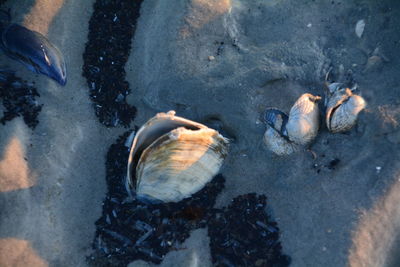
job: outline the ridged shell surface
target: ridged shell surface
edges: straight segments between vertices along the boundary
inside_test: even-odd
[[[288,124],[287,122],[286,128],[289,138],[291,141],[301,145],[305,145],[311,142],[316,136],[318,132],[319,126],[319,111],[317,101],[321,99],[319,96],[315,96],[307,93],[301,96],[295,103],[291,109],[289,115]]]
[[[136,190],[138,197],[143,198],[158,200],[165,202],[177,202],[185,198],[189,197],[194,193],[198,191],[217,174],[227,153],[227,140],[214,130],[208,128],[196,130],[190,130],[183,127],[175,129],[159,138],[147,148],[143,152],[137,167],[136,172],[137,183]]]
[[[265,112],[265,117],[264,117],[267,128],[263,139],[265,144],[269,150],[280,156],[288,155],[298,151],[299,147],[288,139],[286,129],[286,125],[288,121],[288,116],[283,112],[277,109],[273,108],[268,108]]]
[[[131,146],[127,170],[126,187],[129,194],[134,191],[139,199],[146,200],[150,202],[177,202],[198,191],[217,174],[228,149],[228,140],[214,130],[204,125],[175,115],[174,110],[167,113],[159,113],[142,126],[136,134]]]
[[[279,132],[269,125],[267,125],[267,128],[263,138],[263,140],[268,149],[280,156],[286,156],[298,151],[299,149],[298,145],[290,141],[286,138],[283,137]]]
[[[327,127],[330,131],[334,133],[343,132],[350,130],[355,124],[357,120],[358,114],[365,108],[366,104],[365,100],[360,96],[354,94],[348,89],[336,91],[331,97],[328,102],[326,116],[326,121]]]

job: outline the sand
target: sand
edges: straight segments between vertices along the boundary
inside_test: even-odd
[[[33,131],[24,125],[23,119],[19,118],[0,126],[1,158],[3,164],[7,164],[8,168],[2,167],[2,174],[17,181],[13,187],[2,184],[0,199],[1,213],[0,218],[0,240],[14,240],[15,247],[25,246],[31,253],[21,253],[21,257],[8,265],[9,256],[7,250],[0,249],[0,265],[13,266],[25,266],[28,261],[32,267],[38,258],[44,265],[55,266],[86,266],[85,258],[90,250],[95,229],[94,222],[101,214],[101,204],[105,194],[105,154],[114,137],[120,133],[120,129],[109,130],[98,123],[87,95],[86,82],[81,75],[82,58],[93,1],[66,1],[54,16],[48,28],[48,38],[63,51],[68,69],[68,83],[64,88],[44,76],[32,74],[20,64],[7,59],[2,54],[2,62],[16,70],[18,76],[34,82],[41,96],[38,100],[44,105],[39,117],[40,124]],[[24,20],[23,14],[29,14],[30,7],[35,3],[31,1],[9,1],[9,6],[16,21],[30,27],[30,23],[41,23],[48,20]],[[31,25],[35,29],[47,28],[40,25]],[[46,10],[42,9],[42,15],[46,17]]]
[[[126,71],[132,92],[127,101],[138,109],[134,125],[140,125],[157,112],[175,109],[178,115],[199,121],[212,117],[220,119],[235,140],[222,170],[226,180],[226,189],[218,198],[217,206],[226,206],[234,196],[251,192],[268,195],[271,213],[278,223],[284,252],[292,258],[292,266],[397,266],[399,222],[400,218],[397,206],[400,147],[400,88],[398,82],[399,70],[400,6],[394,1],[286,1],[202,0],[170,1],[144,0]],[[18,76],[34,82],[41,96],[38,100],[44,104],[37,127],[33,132],[19,118],[0,126],[0,246],[0,266],[22,266],[29,263],[39,266],[86,266],[85,256],[89,255],[95,229],[94,223],[100,216],[105,191],[105,155],[109,147],[124,130],[120,128],[105,128],[95,117],[82,71],[82,58],[93,1],[57,1],[57,7],[37,9],[33,1],[8,1],[6,6],[11,7],[13,19],[42,32],[63,51],[68,68],[68,83],[64,88],[43,76],[33,74],[20,65],[0,55],[2,62],[16,69]],[[331,64],[337,70],[341,64],[345,70],[351,70],[368,105],[355,128],[346,134],[330,134],[323,125],[312,148],[317,157],[306,151],[284,158],[276,157],[263,146],[262,137],[265,128],[260,119],[263,110],[272,105],[286,112],[302,93],[322,94],[323,76]],[[210,258],[207,248],[207,231],[197,229],[186,242],[189,249],[170,253],[162,264],[166,266],[201,266]],[[366,22],[362,38],[355,34],[356,22],[362,19]],[[329,165],[335,158],[341,161],[335,166]],[[130,266],[147,266],[142,262],[135,262]],[[200,255],[200,263],[196,264],[196,254]],[[8,251],[16,252],[11,258]]]
[[[348,262],[367,261],[371,259],[353,259],[354,253],[349,256],[353,233],[358,233],[364,224],[358,224],[362,211],[370,209],[398,177],[399,159],[398,147],[399,89],[395,81],[399,70],[395,67],[398,59],[392,56],[396,53],[395,30],[399,24],[395,18],[400,9],[387,1],[377,4],[372,1],[352,2],[320,1],[316,3],[308,1],[219,1],[220,5],[216,10],[210,2],[192,0],[172,6],[162,1],[144,1],[142,8],[130,63],[126,68],[134,91],[130,96],[131,101],[138,109],[137,123],[142,123],[155,112],[173,109],[180,115],[201,121],[209,117],[218,117],[236,138],[222,173],[227,177],[226,190],[219,198],[218,204],[223,207],[236,195],[250,192],[265,193],[269,198],[270,206],[281,230],[284,251],[293,258],[293,266],[345,266]],[[323,94],[323,77],[330,64],[337,68],[342,64],[345,70],[351,69],[364,97],[368,103],[368,108],[361,116],[357,127],[348,134],[329,134],[324,126],[311,149],[318,155],[315,161],[310,153],[304,152],[285,158],[278,158],[264,148],[261,137],[266,127],[260,122],[260,115],[267,106],[277,107],[286,112],[302,93]],[[355,250],[366,250],[365,243],[372,242],[376,248],[387,241],[378,234],[371,240],[355,235]],[[377,46],[390,61],[366,69],[368,60]],[[359,19],[365,19],[366,25],[361,39],[355,34],[355,25]],[[341,162],[331,171],[328,163],[338,158]],[[209,56],[216,58],[210,61]]]

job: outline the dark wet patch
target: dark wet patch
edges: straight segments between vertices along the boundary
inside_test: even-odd
[[[134,34],[142,0],[133,1],[127,0],[97,0],[94,5],[93,13],[89,23],[89,30],[88,39],[83,57],[84,61],[83,70],[83,76],[86,78],[96,115],[101,123],[108,127],[123,126],[128,127],[130,123],[134,118],[136,113],[136,107],[129,105],[126,101],[126,97],[131,91],[129,87],[129,83],[125,80],[126,73],[124,68],[129,56],[131,48],[131,41]]]
[[[219,56],[223,53],[225,44],[222,40],[221,42],[216,41],[215,44],[216,46],[217,44],[217,48],[216,55]]]
[[[328,165],[328,169],[333,170],[335,169],[340,162],[340,159],[336,158],[332,160],[331,160]]]
[[[3,116],[0,118],[0,122],[4,125],[8,121],[12,120],[16,117],[22,116],[26,125],[32,129],[36,127],[39,122],[37,118],[43,106],[37,102],[36,97],[41,97],[37,91],[34,87],[15,75],[14,72],[6,70],[0,70],[0,98],[2,101],[4,108]]]
[[[266,212],[266,198],[263,194],[258,196],[253,193],[235,197],[229,206],[217,211],[209,222],[208,227],[212,259],[214,266],[288,266],[291,258],[281,253],[282,248],[279,239],[279,229],[276,223],[271,220]]]
[[[223,190],[225,179],[219,174],[199,192],[188,198],[178,203],[158,204],[145,204],[135,199],[129,201],[124,185],[129,149],[125,144],[130,132],[126,132],[109,149],[106,162],[108,191],[107,196],[103,204],[103,215],[96,223],[96,233],[93,245],[95,252],[87,258],[90,266],[125,266],[136,259],[160,264],[168,252],[183,249],[182,243],[189,237],[192,230],[201,228],[209,227],[210,245],[214,262],[218,267],[225,263],[217,259],[225,259],[236,264],[237,256],[233,255],[230,248],[215,250],[223,239],[234,246],[238,241],[241,246],[235,247],[235,252],[245,257],[244,261],[248,263],[256,263],[260,266],[288,266],[288,257],[281,255],[278,229],[265,212],[265,197],[253,194],[237,197],[229,208],[219,209],[213,208],[218,194]],[[255,223],[256,228],[243,231],[247,238],[241,234],[241,238],[236,240],[237,231]],[[276,263],[286,263],[286,265],[272,265]],[[252,254],[247,254],[250,249]],[[221,226],[224,230],[220,231]]]
[[[340,165],[341,160],[339,158],[335,158],[331,160],[327,161],[322,158],[325,158],[325,155],[322,155],[320,161],[313,164],[312,167],[318,174],[322,171],[324,170],[333,171],[337,169]]]

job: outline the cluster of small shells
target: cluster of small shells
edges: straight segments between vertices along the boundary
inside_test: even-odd
[[[159,113],[140,128],[133,141],[130,152],[128,163],[126,185],[128,192],[135,194],[137,199],[152,203],[167,202],[178,202],[201,190],[218,172],[227,154],[228,140],[216,131],[204,125],[175,115],[174,110],[167,113]]]
[[[289,116],[277,109],[273,108],[268,108],[265,113],[266,131],[264,135],[264,142],[269,150],[280,156],[291,154],[300,150],[300,146],[304,146],[309,144],[314,140],[317,135],[319,127],[319,113],[318,102],[322,97],[306,93],[301,96],[295,103],[289,112]],[[353,91],[345,87],[340,83],[332,83],[327,85],[328,89],[327,95],[325,100],[326,112],[325,120],[328,130],[333,133],[345,132],[351,129],[355,125],[359,113],[365,108],[366,104],[365,100],[360,96],[353,93]]]

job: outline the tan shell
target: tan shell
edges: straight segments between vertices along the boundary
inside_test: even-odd
[[[177,202],[185,198],[189,197],[194,193],[198,191],[217,174],[227,153],[225,139],[214,130],[210,129],[190,130],[180,127],[164,135],[158,139],[144,151],[140,159],[136,170],[137,184],[136,188],[137,194],[142,197],[160,200],[164,202]]]
[[[357,120],[358,114],[365,108],[366,104],[365,100],[360,96],[353,94],[350,89],[346,88],[347,89],[340,89],[334,92],[332,96],[329,99],[327,104],[326,121],[327,128],[333,133],[344,132],[350,130],[355,124]]]
[[[174,111],[167,113],[159,113],[140,128],[133,142],[128,162],[127,183],[128,193],[134,186],[137,198],[157,202],[177,202],[197,192],[217,174],[227,153],[228,141],[216,131],[202,124],[176,116]],[[132,184],[136,180],[135,186]]]
[[[277,130],[276,130],[272,127],[268,125],[267,124],[267,129],[264,135],[263,139],[265,144],[269,150],[280,156],[284,156],[289,155],[299,150],[299,146],[280,135]]]
[[[289,139],[293,142],[300,145],[305,145],[310,143],[316,136],[318,132],[319,126],[319,110],[317,102],[321,99],[321,97],[306,93],[301,96],[295,103],[291,109],[289,115],[288,124],[287,122],[286,128]]]

